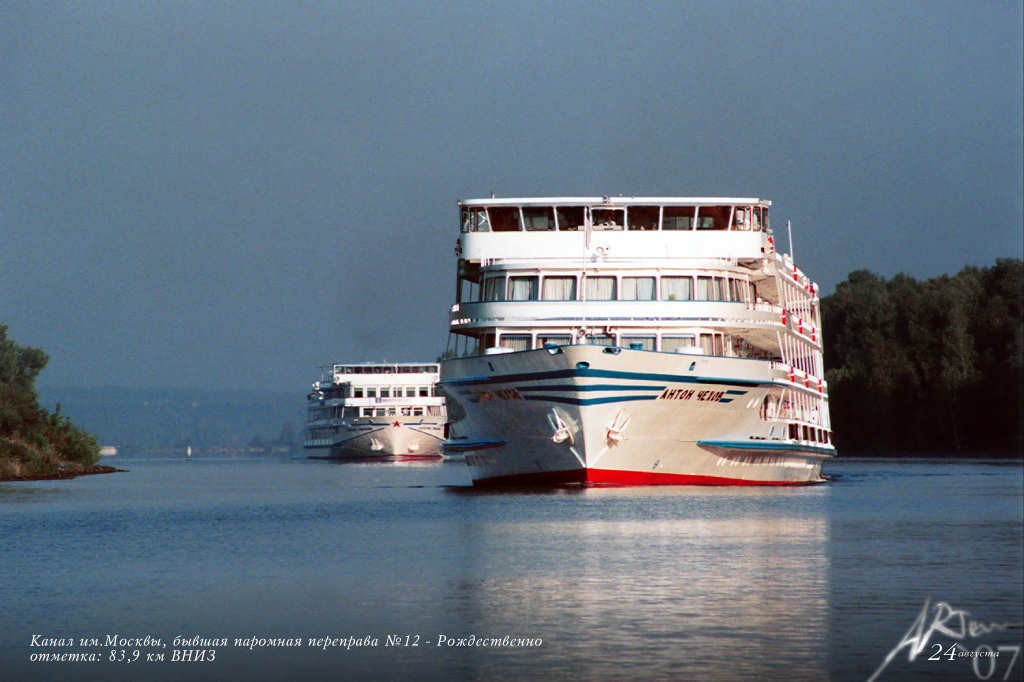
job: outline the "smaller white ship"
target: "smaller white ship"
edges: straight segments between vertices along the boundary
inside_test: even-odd
[[[359,364],[337,364],[321,368],[322,376],[309,395],[305,447],[329,458],[348,459],[375,458],[415,459],[441,458],[447,418],[445,399],[436,388],[439,375],[439,364],[391,363],[363,363]]]

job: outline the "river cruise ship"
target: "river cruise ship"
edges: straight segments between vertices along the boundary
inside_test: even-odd
[[[835,454],[830,428],[827,387],[823,375],[818,289],[788,256],[777,252],[769,223],[770,202],[754,198],[557,197],[460,201],[461,233],[455,248],[457,259],[456,302],[450,309],[450,339],[440,371],[451,420],[446,452],[464,453],[475,484],[574,484],[597,485],[684,484],[804,484],[822,481],[821,462]]]
[[[309,395],[305,447],[317,453],[313,455],[344,459],[375,458],[417,459],[422,458],[437,458],[443,455],[440,445],[444,438],[446,415],[445,399],[436,389],[439,373],[438,364],[389,363],[368,363],[364,364],[337,364],[321,368],[322,376]]]

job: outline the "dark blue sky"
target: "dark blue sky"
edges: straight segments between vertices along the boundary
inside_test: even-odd
[[[792,220],[797,261],[828,293],[853,269],[925,278],[1022,254],[1023,5],[1019,1],[803,3],[728,2],[334,3],[168,2],[5,3],[0,10],[0,321],[19,344],[40,346],[52,356],[40,384],[306,389],[318,366],[334,361],[433,360],[445,346],[448,307],[453,301],[456,200],[490,195],[754,195],[773,200],[773,223],[783,245],[786,220]]]

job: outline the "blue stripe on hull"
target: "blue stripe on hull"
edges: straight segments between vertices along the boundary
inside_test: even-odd
[[[608,378],[624,380],[654,381],[680,383],[710,384],[738,386],[754,386],[763,385],[770,382],[755,380],[732,379],[662,374],[627,372],[623,371],[578,368],[571,369],[501,375],[490,377],[477,377],[462,379],[452,379],[437,382],[443,385],[464,386],[522,382],[570,378]]]

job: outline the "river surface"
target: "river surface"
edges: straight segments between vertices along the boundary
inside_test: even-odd
[[[6,680],[564,680],[855,681],[1024,679],[1024,654],[1011,660],[1024,639],[1024,478],[1021,463],[842,459],[828,464],[828,484],[797,488],[666,487],[479,492],[472,489],[463,464],[343,464],[320,460],[244,457],[155,459],[120,456],[104,461],[131,471],[60,481],[0,483],[0,674]]]

